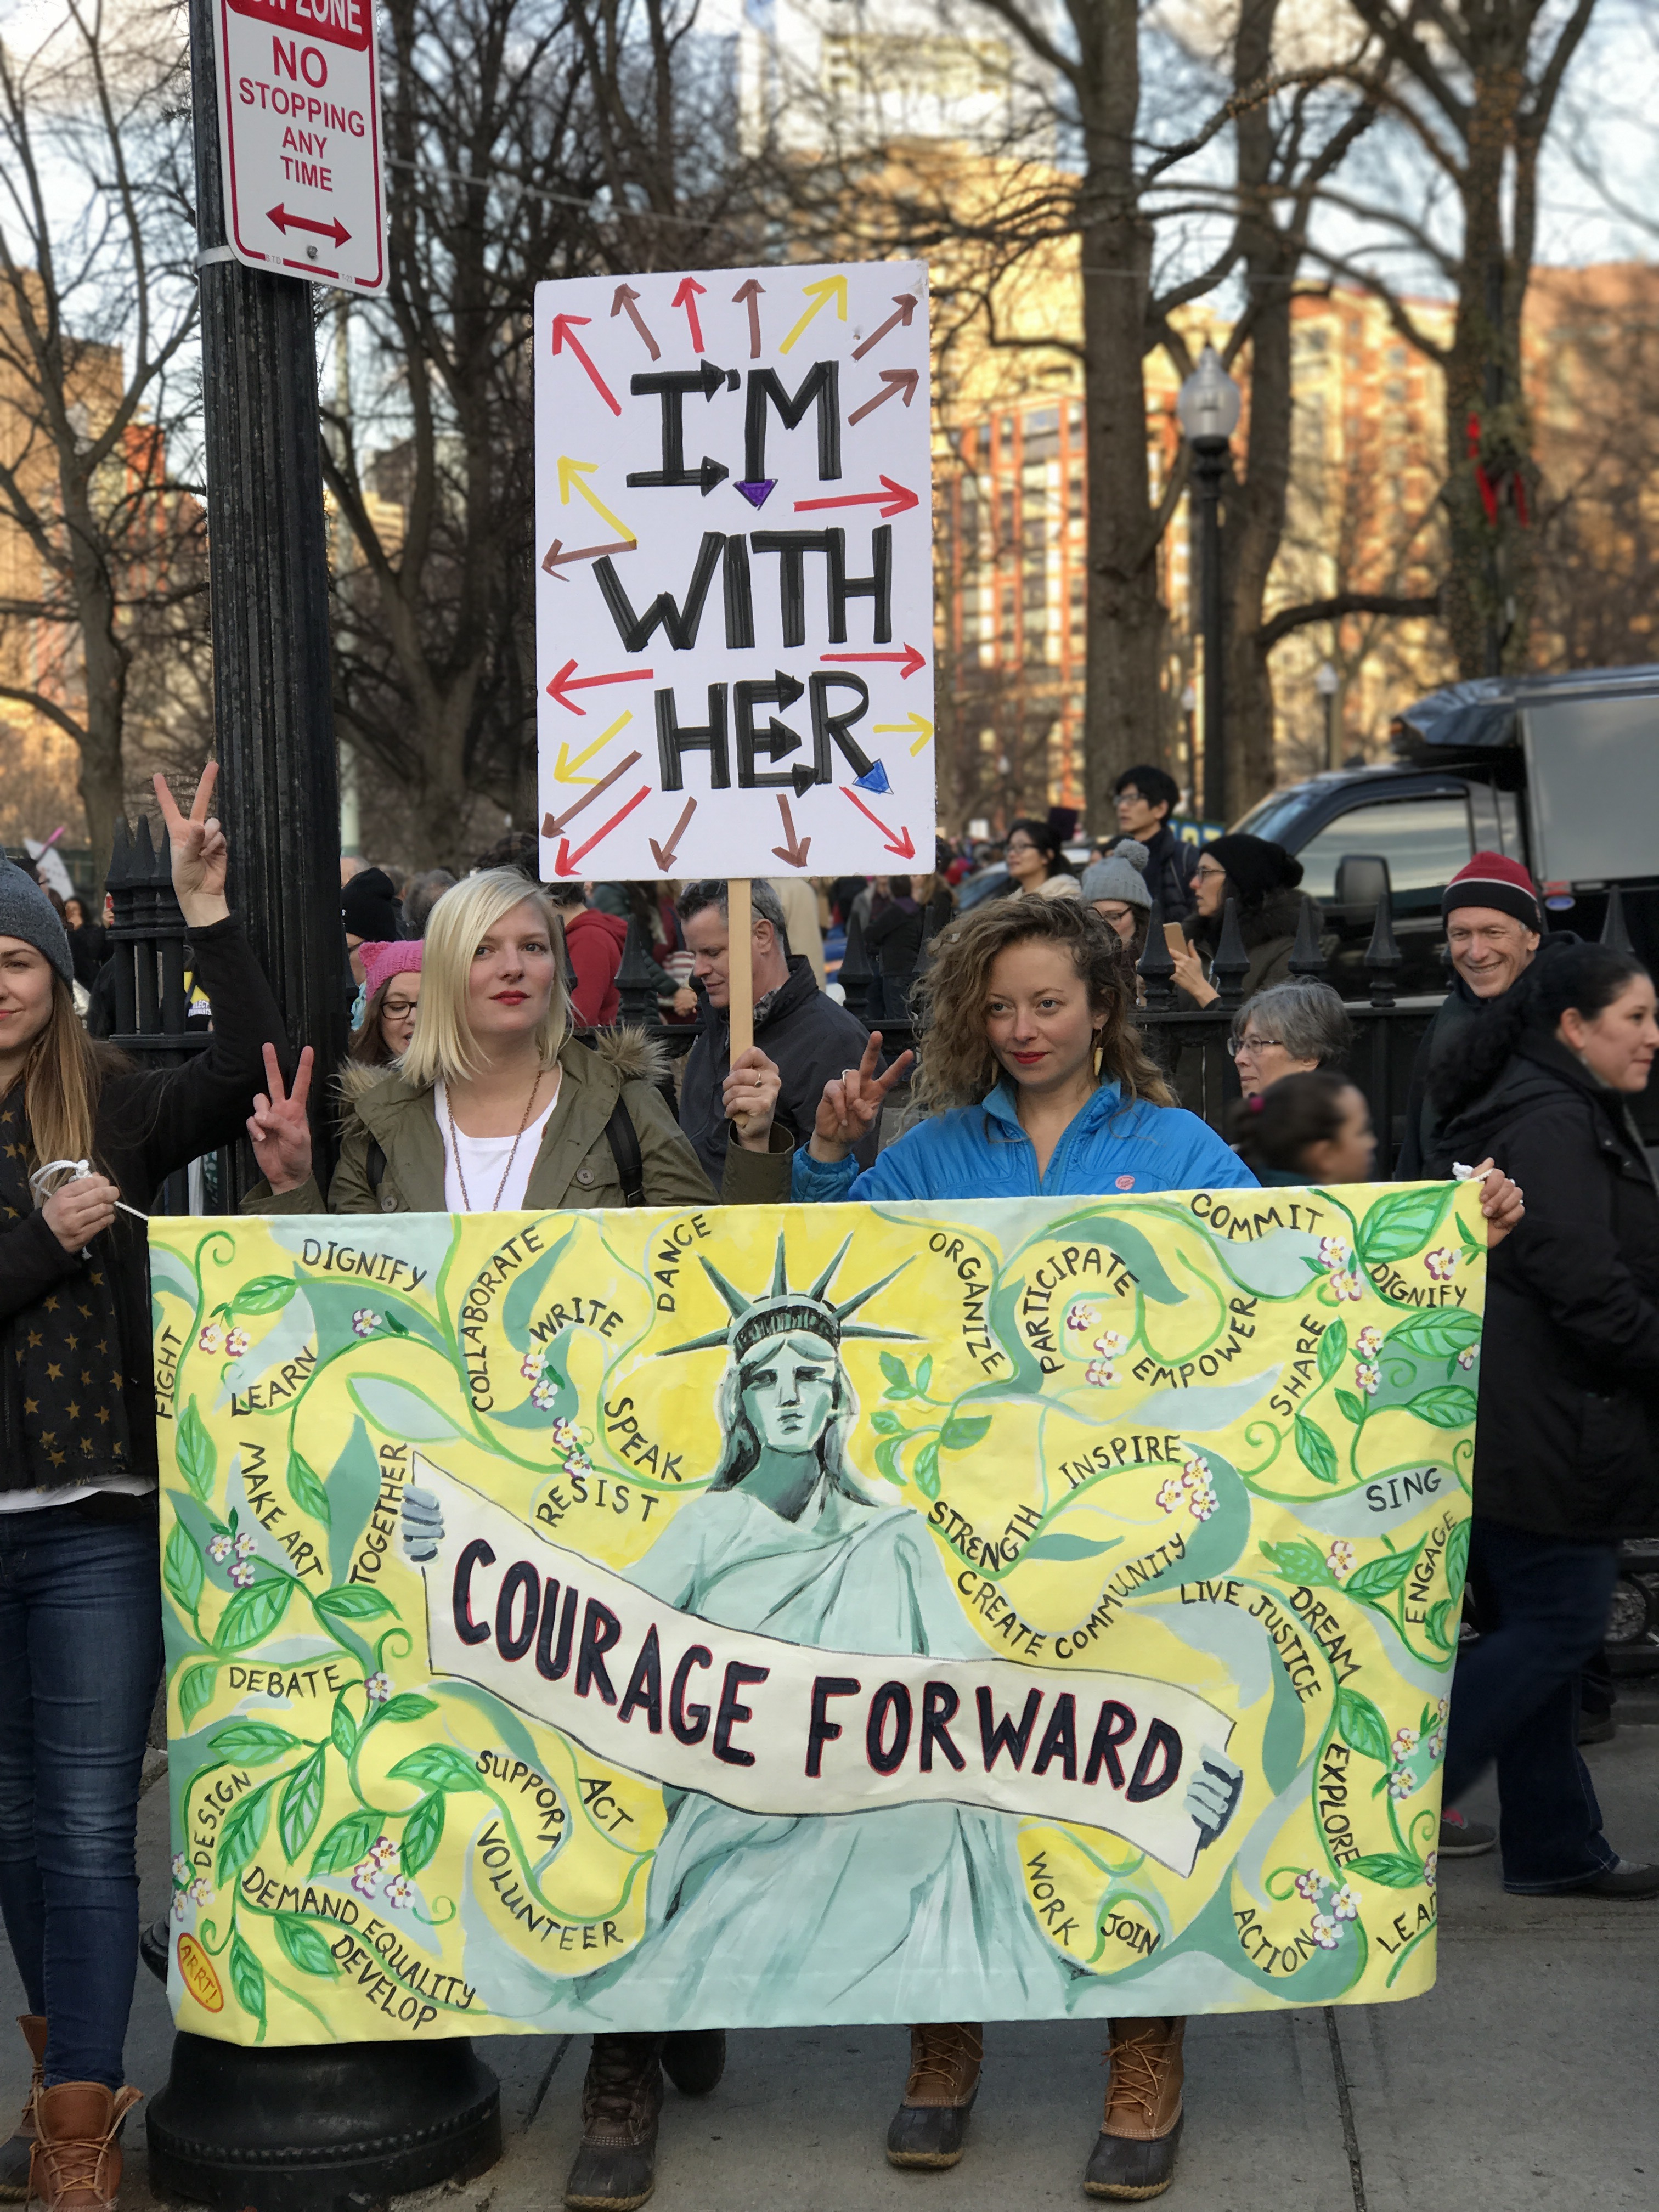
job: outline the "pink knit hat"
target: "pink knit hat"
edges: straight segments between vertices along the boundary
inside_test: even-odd
[[[363,963],[365,998],[369,998],[395,975],[421,972],[424,946],[422,939],[366,943],[358,948]]]

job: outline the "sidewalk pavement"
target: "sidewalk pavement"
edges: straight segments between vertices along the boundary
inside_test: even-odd
[[[1651,2089],[1659,2048],[1659,1905],[1509,1898],[1493,1857],[1443,1863],[1438,1986],[1426,1997],[1397,2005],[1195,2019],[1188,2034],[1188,2120],[1170,2212],[1422,2212],[1451,2204],[1464,2212],[1648,2211],[1659,2199],[1659,2106]],[[898,2173],[882,2157],[884,2130],[902,2086],[908,2042],[897,2027],[734,2033],[725,2082],[705,2101],[667,2094],[653,2212],[1002,2212],[1030,2205],[1084,2206],[1079,2178],[1098,2126],[1103,2077],[1098,2040],[1087,2025],[991,2025],[983,2083],[963,2164],[948,2175]],[[550,2212],[576,2143],[586,2039],[512,2038],[479,2043],[501,2079],[507,2154],[477,2181],[398,2201],[398,2212]],[[1618,1739],[1588,1753],[1612,1842],[1629,1857],[1659,1858],[1659,1699],[1632,1698]],[[167,2080],[172,2029],[161,1986],[141,1970],[128,2049],[129,2079],[152,2094]],[[153,1918],[167,1899],[166,1790],[155,1788],[140,1806],[143,1912]],[[15,2110],[27,2085],[21,2037],[0,2035],[0,2112]],[[128,2129],[127,2206],[148,2202],[142,2106]],[[4,2011],[23,2009],[9,1955],[0,1948]],[[1496,1806],[1485,1793],[1463,1809],[1491,1819]]]

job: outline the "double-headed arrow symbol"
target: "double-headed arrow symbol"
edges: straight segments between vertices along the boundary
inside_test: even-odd
[[[578,678],[573,673],[578,664],[573,657],[562,665],[546,687],[549,695],[559,703],[579,715],[586,714],[586,709],[567,695],[578,690],[639,680],[651,680],[654,672],[650,669],[620,672]]]
[[[289,212],[279,200],[278,205],[268,211],[268,218],[285,236],[290,228],[310,232],[331,240],[337,247],[345,242],[352,234],[337,219],[324,223]]]
[[[920,505],[919,495],[883,474],[879,477],[883,490],[823,497],[794,502],[794,512],[823,510],[865,504],[878,505],[884,520]]]

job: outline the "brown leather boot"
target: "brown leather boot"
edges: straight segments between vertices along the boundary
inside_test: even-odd
[[[113,2212],[123,2169],[118,2136],[126,2115],[143,2095],[131,2086],[114,2093],[100,2083],[82,2081],[42,2087],[34,2102],[38,2136],[34,2148],[31,2188],[49,2212]]]
[[[1103,2128],[1085,2174],[1084,2188],[1090,2196],[1122,2201],[1141,2201],[1163,2193],[1173,2179],[1182,2120],[1184,2017],[1120,2019],[1111,2023],[1112,2041],[1108,2054],[1110,2069]]]
[[[30,2174],[36,2130],[34,2104],[41,2086],[47,2027],[45,2016],[22,2015],[18,2018],[33,2059],[32,2081],[15,2132],[0,2146],[0,2201],[21,2202],[30,2195]]]
[[[980,2023],[916,2025],[911,2028],[911,2065],[904,2097],[890,2128],[885,2152],[890,2162],[899,2167],[942,2169],[954,2166],[963,2154],[967,2122],[979,2085],[982,2057],[982,2036]]]
[[[659,2118],[665,2093],[661,2056],[665,2037],[659,2033],[602,2033],[595,2036],[582,2093],[583,2135],[566,2184],[563,2203],[573,2212],[635,2212],[653,2195]]]

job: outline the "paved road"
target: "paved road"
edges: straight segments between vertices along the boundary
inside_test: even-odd
[[[1200,2020],[1189,2031],[1188,2131],[1170,2212],[1650,2212],[1658,2200],[1659,1904],[1625,1905],[1507,1898],[1490,1858],[1444,1867],[1438,1987],[1427,1997],[1395,2006]],[[1099,2121],[1100,2051],[1087,2027],[1044,2024],[993,2027],[968,2159],[949,2176],[904,2175],[886,2167],[880,2143],[902,2079],[907,2039],[895,2028],[736,2034],[726,2083],[700,2104],[670,2097],[663,2130],[656,2212],[1010,2212],[1010,2207],[1085,2204],[1079,2180]],[[550,2212],[573,2152],[586,2043],[501,2038],[480,2046],[501,2078],[509,2147],[501,2165],[474,2184],[401,2201],[403,2212]],[[1634,1725],[1589,1754],[1612,1840],[1629,1856],[1659,1857],[1659,1725]],[[152,2093],[166,2080],[171,2031],[161,1989],[142,1973],[128,2053],[133,2081]],[[141,1808],[146,1912],[161,1910],[166,1896],[165,1790],[156,1789]],[[24,2088],[21,2038],[0,2039],[0,2109],[10,2109]],[[130,2130],[128,2203],[145,2202],[142,2108]],[[9,1959],[0,1948],[5,2009],[22,2008]]]

